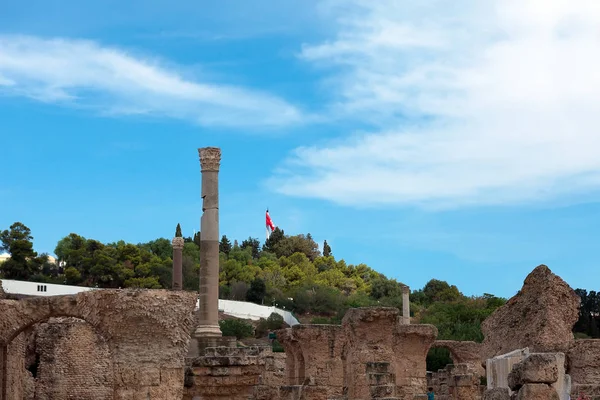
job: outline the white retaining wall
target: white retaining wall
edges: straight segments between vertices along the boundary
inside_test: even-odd
[[[4,291],[8,293],[35,296],[46,296],[69,295],[91,290],[103,290],[94,288],[65,285],[24,281],[1,279]],[[272,313],[276,313],[282,316],[285,322],[290,326],[300,323],[290,312],[275,307],[265,306],[247,302],[227,300],[219,300],[219,310],[226,314],[239,318],[255,320],[262,318],[267,319]],[[198,309],[198,302],[196,306]]]

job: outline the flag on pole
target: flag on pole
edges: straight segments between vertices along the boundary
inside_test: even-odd
[[[274,225],[267,209],[266,214],[266,238],[269,239],[271,233],[275,230],[276,226]]]

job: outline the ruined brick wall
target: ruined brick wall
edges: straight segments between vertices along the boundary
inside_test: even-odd
[[[432,387],[435,394],[435,398],[441,400],[481,400],[483,395],[484,387],[480,385],[480,377],[477,371],[474,370],[470,364],[452,364],[436,372],[429,372],[427,378],[427,386]]]
[[[278,338],[284,347],[288,358],[288,385],[282,387],[281,399],[321,399],[345,397],[349,399],[392,398],[409,398],[426,393],[426,355],[437,334],[437,329],[430,325],[403,325],[397,308],[373,307],[351,309],[346,313],[341,326],[300,325],[277,332]]]
[[[109,347],[105,340],[95,332],[91,325],[82,320],[68,318],[51,320],[47,323],[39,324],[36,330],[35,351],[39,358],[35,388],[36,400],[46,400],[74,398],[80,400],[106,400],[113,399],[113,367]]]
[[[114,398],[131,398],[135,396],[146,399],[180,400],[183,394],[184,359],[187,354],[192,323],[192,314],[196,300],[196,294],[182,291],[172,292],[164,290],[100,290],[80,293],[73,296],[57,296],[19,300],[0,300],[0,346],[7,347],[8,354],[19,353],[24,357],[24,351],[14,339],[25,329],[53,317],[73,317],[82,319],[89,323],[108,345],[114,370],[113,392]],[[22,374],[23,369],[17,370],[8,367],[4,361],[3,378],[7,383],[19,380],[12,375]],[[8,386],[4,385],[2,400],[8,399]]]
[[[580,392],[589,395],[600,396],[600,339],[588,339],[584,340],[578,340],[574,341],[567,354],[567,370],[572,380],[572,398],[576,398]]]
[[[183,400],[191,400],[199,398],[207,400],[245,400],[249,399],[266,400],[279,399],[279,387],[285,383],[285,353],[273,353],[269,347],[259,347],[237,348],[218,347],[205,349],[204,355],[193,359],[189,359],[189,366],[187,370]]]
[[[471,341],[436,340],[430,348],[445,348],[450,352],[450,356],[454,364],[467,364],[471,370],[479,376],[485,376],[485,370],[483,366],[483,362],[481,353],[482,347],[481,343],[478,343]]]

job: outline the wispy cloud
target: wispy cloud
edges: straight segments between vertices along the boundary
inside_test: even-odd
[[[299,122],[302,114],[296,107],[275,96],[258,91],[224,84],[188,79],[174,69],[156,60],[144,58],[130,54],[123,50],[104,46],[92,41],[61,39],[45,39],[28,36],[0,35],[0,91],[12,95],[22,96],[41,101],[73,106],[90,107],[107,114],[141,114],[182,119],[205,125],[238,126],[280,126]]]
[[[510,0],[445,2],[441,1],[357,0],[351,2],[327,1],[322,10],[338,30],[330,41],[303,47],[300,57],[316,66],[328,68],[333,73],[327,82],[336,90],[335,113],[350,119],[370,122],[374,128],[368,133],[346,132],[345,140],[297,149],[270,183],[281,192],[290,195],[322,198],[346,205],[369,205],[384,204],[450,207],[531,202],[595,190],[600,186],[600,30],[600,3],[594,0]]]

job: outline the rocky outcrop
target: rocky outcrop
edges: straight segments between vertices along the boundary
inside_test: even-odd
[[[558,276],[552,273],[546,265],[540,265],[531,272],[525,280],[522,289],[503,306],[498,309],[482,323],[482,328],[485,338],[483,343],[482,354],[485,359],[509,352],[515,349],[529,347],[532,352],[566,352],[573,341],[572,328],[578,318],[580,299],[571,287]]]

